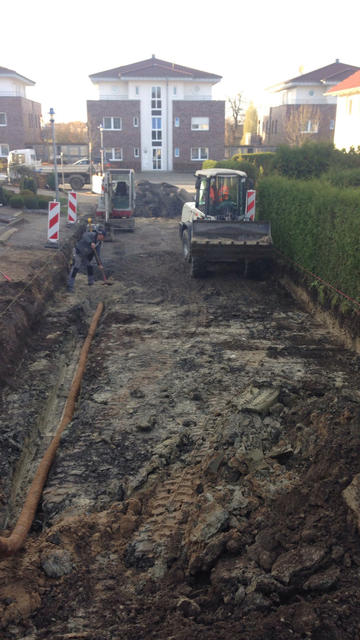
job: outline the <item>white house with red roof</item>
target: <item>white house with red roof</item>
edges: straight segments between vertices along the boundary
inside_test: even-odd
[[[145,171],[197,170],[205,159],[223,159],[224,153],[225,101],[212,100],[212,86],[221,80],[221,76],[158,59],[154,55],[149,59],[90,75],[90,80],[98,87],[98,100],[88,100],[87,105],[89,137],[91,143],[93,160],[98,161],[102,151],[105,163]]]
[[[328,95],[337,97],[337,105],[336,122],[334,140],[335,146],[340,149],[346,149],[347,151],[352,147],[356,149],[360,146],[360,69],[341,82],[327,92]]]

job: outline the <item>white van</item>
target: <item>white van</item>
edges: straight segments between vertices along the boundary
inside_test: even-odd
[[[36,159],[36,154],[34,149],[16,149],[10,151],[8,157],[8,166],[7,170],[9,182],[16,177],[16,169],[21,166],[25,166],[29,168],[34,170],[41,166],[41,161]]]

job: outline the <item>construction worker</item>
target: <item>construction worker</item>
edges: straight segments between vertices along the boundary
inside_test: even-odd
[[[75,278],[80,269],[86,270],[88,279],[88,284],[89,286],[93,285],[95,280],[94,277],[93,267],[91,263],[96,254],[99,258],[101,246],[105,236],[105,230],[101,227],[96,227],[91,231],[86,230],[76,244],[75,247],[72,266],[69,275],[67,283],[67,289],[70,293],[74,290]],[[103,269],[102,265],[98,264],[99,268]]]

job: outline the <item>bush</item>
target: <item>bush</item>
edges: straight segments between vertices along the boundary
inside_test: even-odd
[[[20,195],[16,194],[16,195],[11,196],[9,200],[9,205],[13,208],[23,208],[24,206],[24,201],[22,197]]]
[[[48,203],[53,200],[52,199],[50,196],[40,195],[38,197],[38,208],[42,210],[47,210],[48,208]]]
[[[334,148],[332,144],[324,143],[306,143],[299,147],[292,147],[285,145],[280,146],[274,156],[272,168],[279,174],[290,178],[301,179],[309,179],[318,177],[329,169],[333,159]]]
[[[253,164],[239,160],[240,156],[234,156],[233,158],[225,160],[217,161],[210,160],[204,161],[203,166],[204,169],[215,168],[224,168],[242,171],[244,171],[251,180],[255,183],[259,173],[257,167]]]
[[[26,190],[28,190],[35,194],[37,193],[37,182],[35,176],[31,175],[23,175],[20,179],[20,184],[19,182],[20,189],[21,191]]]
[[[324,175],[324,178],[329,181],[333,185],[339,187],[355,187],[360,186],[360,167],[358,168],[352,168],[340,170],[331,169],[328,173]]]
[[[355,298],[360,298],[360,253],[358,248],[360,232],[360,190],[349,188],[345,189],[337,188],[322,180],[291,180],[277,176],[260,179],[258,190],[258,209],[260,218],[271,221],[273,239],[276,247],[289,258],[317,276],[321,277],[335,287]]]
[[[25,207],[28,209],[38,209],[39,207],[38,197],[33,193],[30,195],[26,194],[25,196],[23,193],[21,195],[23,199]]]
[[[54,190],[55,190],[55,173],[51,173],[47,176],[47,180],[46,184],[49,189]]]
[[[252,164],[256,166],[260,175],[267,175],[271,173],[273,165],[275,154],[274,152],[264,152],[260,153],[236,154],[232,159],[238,159],[238,161],[246,162]]]

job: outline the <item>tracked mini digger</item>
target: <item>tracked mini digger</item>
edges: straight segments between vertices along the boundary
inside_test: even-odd
[[[96,212],[97,218],[104,222],[108,239],[112,239],[115,234],[124,231],[129,231],[131,232],[135,230],[135,220],[133,216],[135,205],[135,181],[133,169],[121,169],[107,168],[102,176],[93,176],[93,192],[99,194]]]
[[[181,220],[179,227],[180,237],[182,242],[184,259],[190,264],[192,277],[203,277],[213,265],[224,263],[232,263],[242,269],[245,275],[262,272],[271,264],[273,246],[270,222],[255,221],[255,193],[245,172],[220,168],[200,170],[195,172],[196,182],[195,187],[196,191],[195,202],[188,202],[183,205]]]

